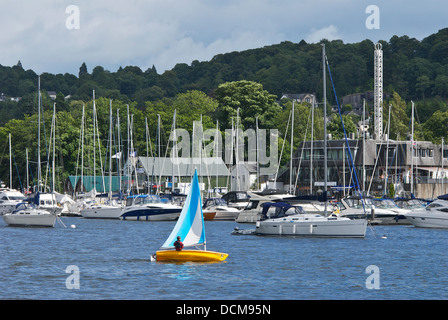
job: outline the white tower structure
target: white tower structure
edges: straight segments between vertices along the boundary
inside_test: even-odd
[[[382,46],[379,42],[375,45],[374,58],[374,136],[376,140],[383,140],[383,114],[382,110],[383,98],[383,55]]]

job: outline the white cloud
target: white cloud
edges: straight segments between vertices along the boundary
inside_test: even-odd
[[[411,21],[418,21],[418,33],[429,35],[446,25],[444,13],[441,9],[442,0],[428,0],[423,3],[413,0],[409,6],[420,8],[408,12],[406,20],[400,21],[396,15],[398,4],[384,0],[377,0],[381,13],[381,30],[366,30],[365,25],[365,5],[356,0],[346,0],[335,2],[331,0],[281,0],[227,0],[221,1],[199,0],[132,0],[120,1],[94,0],[57,0],[23,1],[1,0],[0,5],[0,30],[8,30],[2,33],[0,56],[0,65],[14,65],[20,59],[24,67],[38,72],[65,73],[77,74],[81,64],[85,61],[90,71],[97,65],[114,72],[120,66],[135,65],[145,70],[154,64],[159,72],[172,68],[177,63],[190,63],[194,60],[209,60],[216,54],[249,49],[286,41],[298,42],[303,39],[309,42],[318,42],[323,38],[330,40],[341,39],[345,42],[355,42],[374,37],[389,40],[392,35],[405,35],[406,30],[416,30]],[[80,30],[70,30],[66,29],[66,7],[75,4],[80,8]],[[424,19],[419,16],[418,12],[425,12]]]
[[[305,41],[308,43],[317,43],[324,39],[326,39],[330,41],[333,40],[342,39],[342,38],[339,34],[337,26],[331,25],[327,27],[325,27],[317,30],[312,28],[311,33],[310,33],[305,37]]]

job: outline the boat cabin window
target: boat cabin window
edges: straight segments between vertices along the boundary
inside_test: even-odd
[[[437,203],[430,203],[430,204],[426,206],[426,210],[429,210],[433,208],[437,208],[442,207],[442,205]]]
[[[224,199],[220,198],[211,198],[206,200],[205,203],[204,207],[213,206],[223,205],[227,205],[226,201]]]
[[[334,210],[340,209],[338,210],[340,211],[344,210],[346,209],[344,205],[342,203],[338,202],[334,204]]]
[[[9,196],[9,200],[25,200],[25,197],[21,196]],[[4,198],[5,197],[1,198],[4,199]]]
[[[250,201],[246,207],[245,208],[246,210],[255,209],[258,207],[259,201]]]
[[[248,200],[249,198],[249,197],[246,192],[230,192],[232,193],[228,193],[221,197],[227,202],[229,202],[243,200]]]
[[[349,207],[358,209],[363,208],[362,200],[364,200],[364,205],[366,208],[370,208],[372,204],[373,204],[371,199],[367,198],[362,199],[360,198],[348,198],[346,201],[346,202],[349,206]]]
[[[146,196],[142,195],[144,196],[139,196],[127,198],[126,202],[126,206],[137,205],[142,205],[150,203],[159,203],[161,198],[155,195],[148,195]]]
[[[262,214],[267,218],[279,218],[291,215],[301,214],[304,213],[302,207],[298,206],[292,206],[270,205],[268,203],[268,207],[263,207],[263,211]]]
[[[280,209],[281,208],[271,207],[270,207],[267,212],[266,215],[269,218],[278,216],[278,213],[276,209]]]
[[[374,205],[379,208],[387,208],[385,209],[396,208],[397,206],[393,201],[389,199],[380,199],[376,200],[373,200]]]

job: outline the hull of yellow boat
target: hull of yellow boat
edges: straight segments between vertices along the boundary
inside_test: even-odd
[[[168,261],[191,262],[218,262],[223,261],[227,258],[228,254],[224,253],[216,252],[212,251],[190,250],[174,251],[176,250],[162,250],[156,252],[156,261]]]

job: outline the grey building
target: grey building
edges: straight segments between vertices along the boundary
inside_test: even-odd
[[[393,183],[395,188],[400,185],[406,191],[416,193],[418,188],[423,184],[434,184],[441,183],[448,175],[448,147],[445,145],[442,159],[442,146],[425,141],[414,141],[414,150],[412,154],[412,141],[382,141],[370,139],[364,141],[362,140],[348,139],[349,151],[344,140],[327,140],[327,166],[328,170],[327,183],[328,187],[341,190],[343,186],[354,186],[357,182],[361,189],[367,191],[373,195],[380,195],[387,194],[384,188],[388,188]],[[324,177],[324,140],[302,142],[295,154],[293,161],[293,178],[297,180],[296,193],[301,194],[308,194],[322,188]],[[280,180],[287,184],[289,183],[289,169],[280,176]],[[355,171],[351,170],[353,161]],[[432,195],[418,195],[427,197]]]

